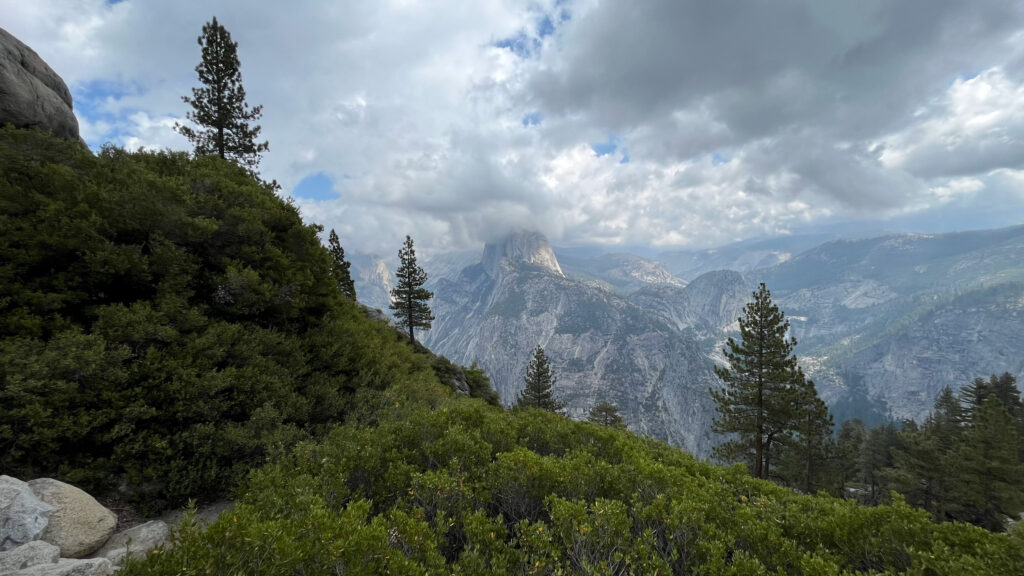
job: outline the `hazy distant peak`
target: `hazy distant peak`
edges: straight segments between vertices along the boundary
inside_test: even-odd
[[[481,263],[488,275],[496,277],[503,264],[512,265],[518,263],[526,263],[544,268],[560,276],[565,276],[551,247],[546,237],[538,232],[521,230],[510,234],[500,241],[485,244]]]

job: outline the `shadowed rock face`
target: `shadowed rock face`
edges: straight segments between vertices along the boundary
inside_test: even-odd
[[[61,139],[80,140],[77,120],[72,110],[72,97],[65,83],[39,56],[36,52],[0,27],[0,125],[12,124],[16,127],[46,130]]]

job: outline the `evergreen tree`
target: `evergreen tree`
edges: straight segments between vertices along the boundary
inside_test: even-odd
[[[963,414],[963,421],[970,422],[973,411],[983,405],[988,396],[995,396],[1005,408],[1013,419],[1024,415],[1019,390],[1016,385],[1016,378],[1011,374],[1006,372],[999,376],[992,374],[987,382],[980,377],[961,389],[961,398],[965,407]]]
[[[859,419],[853,419],[842,422],[837,435],[836,458],[836,485],[834,490],[838,495],[843,495],[847,484],[851,482],[862,482],[861,469],[859,463],[861,450],[867,434],[864,422]]]
[[[614,428],[625,428],[625,424],[615,404],[608,402],[599,402],[589,412],[587,417],[588,421]]]
[[[555,412],[559,412],[564,408],[564,404],[560,402],[554,397],[552,389],[555,383],[555,379],[543,349],[537,345],[527,370],[524,388],[518,397],[515,407],[520,408],[536,408]]]
[[[935,409],[920,429],[910,426],[899,432],[900,446],[893,451],[893,467],[887,474],[891,487],[904,495],[909,503],[923,508],[931,513],[934,521],[945,521],[948,515],[956,511],[958,506],[951,494],[951,469],[957,465],[954,453],[958,446],[962,431],[961,422],[962,407],[947,385],[935,401]]]
[[[334,229],[331,229],[329,236],[329,251],[332,257],[331,272],[335,278],[339,288],[343,294],[354,300],[356,299],[356,292],[353,279],[350,271],[351,263],[345,260],[345,255],[343,247],[340,244],[339,238]]]
[[[800,387],[797,411],[790,433],[783,437],[780,451],[781,461],[780,474],[788,484],[796,486],[805,493],[810,494],[829,487],[834,487],[831,465],[835,452],[835,444],[832,439],[833,421],[826,404],[818,396],[813,382],[807,380]]]
[[[392,303],[390,307],[399,323],[406,328],[411,341],[415,343],[414,331],[416,328],[429,329],[434,318],[427,303],[434,294],[422,287],[427,279],[427,274],[417,263],[412,239],[407,234],[404,247],[399,250],[400,265],[396,274],[397,284],[391,291]]]
[[[773,443],[777,443],[792,428],[804,379],[792,350],[796,344],[795,338],[787,338],[789,323],[773,301],[763,282],[744,309],[744,316],[739,319],[741,340],[738,344],[733,338],[729,338],[724,352],[730,367],[715,367],[715,373],[724,382],[724,388],[710,391],[716,403],[717,416],[712,427],[716,433],[734,434],[738,437],[715,449],[716,456],[724,460],[751,459],[752,474],[759,478],[769,478]]]
[[[882,503],[888,491],[889,479],[885,470],[893,466],[893,450],[901,447],[896,427],[892,422],[872,428],[867,434],[860,456],[861,474],[868,491],[867,496],[868,503],[874,505]]]
[[[203,86],[192,89],[193,97],[182,97],[183,101],[193,107],[186,117],[198,127],[175,124],[175,130],[188,138],[194,147],[197,155],[216,155],[233,161],[255,174],[259,165],[261,153],[269,149],[268,142],[257,143],[261,127],[250,123],[261,118],[262,106],[249,107],[242,82],[236,42],[232,42],[230,34],[214,17],[212,21],[205,24],[198,39],[202,52],[202,59],[195,69]]]
[[[975,410],[970,429],[965,432],[963,441],[956,454],[957,465],[951,470],[954,477],[951,482],[954,497],[960,508],[958,512],[950,515],[955,519],[976,524],[990,530],[999,531],[1005,529],[1005,516],[1016,518],[1024,508],[1024,471],[1019,458],[1020,437],[1009,414],[1000,401],[993,395],[986,399],[982,405]]]

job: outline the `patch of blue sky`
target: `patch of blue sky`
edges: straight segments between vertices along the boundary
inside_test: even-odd
[[[541,124],[543,120],[543,115],[539,112],[533,112],[525,115],[522,119],[522,125],[528,127],[533,126],[537,126]]]
[[[618,147],[617,138],[613,135],[609,135],[609,139],[606,142],[592,143],[590,145],[595,154],[600,157],[615,153]]]
[[[507,49],[521,58],[528,58],[540,48],[545,37],[553,35],[559,25],[570,19],[568,9],[562,6],[562,2],[557,2],[555,11],[550,14],[545,14],[537,19],[535,33],[527,30],[522,30],[514,36],[498,40],[493,44],[497,47]]]
[[[550,16],[546,15],[539,20],[537,31],[538,36],[542,38],[553,34],[555,30],[555,25]]]
[[[628,152],[624,152],[621,159],[619,163],[622,164],[627,164],[630,162],[631,158]]]
[[[539,39],[535,37],[527,35],[525,30],[512,37],[500,40],[495,43],[495,47],[507,49],[520,58],[528,58],[540,47],[541,43]]]
[[[333,185],[333,180],[328,176],[322,172],[317,172],[302,179],[292,192],[293,197],[319,201],[332,200],[337,199],[341,196],[339,192],[335,191]]]
[[[107,81],[94,81],[72,87],[71,91],[76,115],[93,125],[97,126],[104,125],[108,131],[101,134],[93,134],[93,141],[87,139],[87,144],[92,148],[97,149],[107,142],[120,142],[122,134],[117,128],[131,111],[119,108],[118,102],[125,97],[139,93],[140,88],[136,85],[130,83]]]
[[[712,164],[716,166],[728,163],[731,159],[731,158],[716,151],[711,154],[711,160]]]
[[[950,85],[952,85],[959,81],[966,82],[971,80],[975,78],[981,74],[984,70],[980,69],[971,69],[960,73],[955,75],[950,81]]]

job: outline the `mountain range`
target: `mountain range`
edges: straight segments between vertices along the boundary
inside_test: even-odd
[[[840,421],[854,416],[873,423],[889,419],[924,419],[943,386],[961,387],[977,377],[1003,372],[1024,375],[1024,227],[936,235],[898,234],[840,240],[825,234],[739,243],[714,250],[659,253],[650,258],[621,253],[586,254],[576,249],[562,256],[537,232],[519,231],[485,246],[482,252],[452,252],[423,258],[435,296],[431,304],[437,319],[422,339],[433,350],[465,365],[475,362],[487,372],[506,405],[515,401],[533,347],[544,346],[558,377],[556,389],[571,416],[581,419],[597,401],[616,402],[631,429],[670,441],[705,456],[716,441],[709,428],[714,412],[707,390],[718,383],[712,371],[727,337],[737,335],[737,318],[759,282],[765,282],[790,321],[800,361]],[[358,292],[363,302],[386,310],[389,269],[381,258],[353,257]]]

